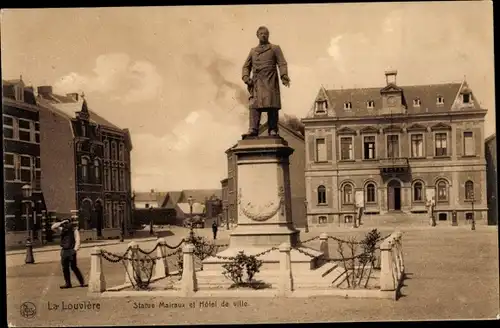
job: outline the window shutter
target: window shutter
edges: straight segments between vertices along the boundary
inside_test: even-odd
[[[330,134],[328,134],[326,138],[326,143],[327,155],[327,159],[328,161],[332,161],[332,150],[333,152],[332,146],[333,148],[332,135]]]
[[[474,142],[473,140],[474,150],[473,148],[474,154],[481,154],[482,145],[483,139],[483,137],[481,133],[481,129],[479,128],[474,128],[473,130],[473,134]]]
[[[457,136],[457,143],[458,147],[456,147],[456,150],[457,156],[463,156],[464,154],[465,149],[464,148],[464,136],[463,131],[457,131],[456,138]]]
[[[315,156],[315,147],[314,138],[313,136],[309,136],[308,139],[309,156],[309,160],[310,162],[314,162]]]

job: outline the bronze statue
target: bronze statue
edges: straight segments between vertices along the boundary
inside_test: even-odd
[[[288,76],[287,64],[280,46],[269,43],[269,31],[266,27],[262,26],[257,29],[257,36],[259,40],[259,45],[251,50],[243,66],[242,73],[242,78],[247,87],[250,94],[249,101],[249,132],[242,137],[251,136],[258,136],[262,111],[266,112],[268,119],[268,135],[273,136],[278,136],[278,125],[279,111],[281,107],[279,80],[280,76],[282,82],[286,87],[290,87],[290,79]],[[279,78],[278,73],[277,66],[279,70]]]

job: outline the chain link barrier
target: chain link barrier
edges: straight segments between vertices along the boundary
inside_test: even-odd
[[[259,253],[252,255],[253,256],[256,258],[257,258],[271,252],[271,251],[278,250],[280,249],[277,247],[272,247],[268,249]],[[212,255],[216,258],[224,260],[233,260],[237,257],[233,256],[226,256]]]

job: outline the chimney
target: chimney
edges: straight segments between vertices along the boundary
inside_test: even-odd
[[[79,94],[77,93],[67,93],[66,95],[67,97],[72,99],[76,101],[78,101],[79,97]]]
[[[37,90],[38,90],[38,94],[42,96],[48,96],[52,94],[52,86],[39,86]]]
[[[387,70],[385,73],[386,79],[386,83],[387,85],[392,84],[396,85],[396,82],[397,70]]]

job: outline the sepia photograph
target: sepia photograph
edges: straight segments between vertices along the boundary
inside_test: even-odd
[[[4,216],[6,279],[6,322],[9,327],[46,327],[178,325],[457,320],[498,320],[500,316],[496,131],[492,1],[347,3],[1,9],[1,38]]]

